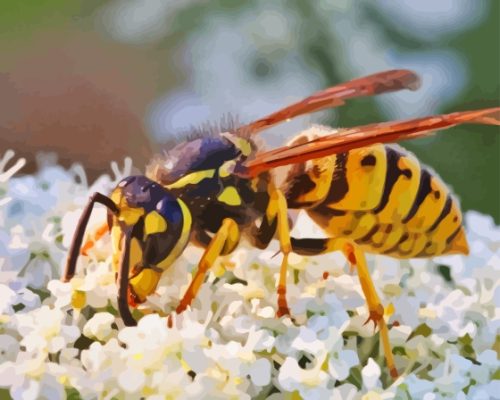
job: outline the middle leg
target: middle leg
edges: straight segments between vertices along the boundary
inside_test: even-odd
[[[238,227],[235,221],[229,218],[224,219],[220,228],[210,241],[199,263],[197,271],[191,283],[176,309],[177,314],[181,313],[190,305],[197,294],[205,278],[207,272],[211,267],[219,256],[223,254],[227,254],[233,250],[239,242],[240,232]]]

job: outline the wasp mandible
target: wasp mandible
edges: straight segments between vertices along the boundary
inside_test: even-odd
[[[277,236],[282,256],[278,287],[278,317],[290,314],[286,297],[288,256],[291,252],[312,255],[341,250],[358,274],[369,312],[368,320],[379,327],[388,369],[394,378],[398,375],[389,341],[388,328],[383,318],[384,310],[368,270],[364,252],[384,254],[399,258],[428,257],[453,253],[467,254],[468,248],[459,205],[446,186],[434,173],[403,148],[388,143],[420,137],[438,130],[466,123],[500,125],[500,107],[455,113],[341,129],[314,127],[300,134],[284,147],[269,151],[260,150],[252,136],[274,125],[298,116],[342,105],[349,99],[392,92],[404,89],[417,90],[419,77],[410,70],[389,70],[353,80],[324,90],[252,123],[199,134],[175,146],[151,162],[145,176],[131,176],[122,180],[108,197],[98,192],[91,196],[78,223],[62,279],[67,282],[73,277],[89,217],[96,202],[107,206],[108,224],[100,233],[111,232],[113,247],[113,268],[117,275],[119,312],[126,325],[136,325],[129,308],[145,301],[155,290],[161,275],[179,256],[189,242],[205,248],[194,277],[176,309],[179,314],[191,304],[211,267],[219,256],[231,253],[237,246],[241,236],[246,236],[252,245],[263,250]],[[290,238],[288,209],[303,209],[324,231],[328,238]],[[280,166],[283,179],[275,172]]]

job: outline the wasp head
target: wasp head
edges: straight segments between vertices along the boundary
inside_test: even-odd
[[[128,301],[130,305],[134,306],[145,301],[147,296],[154,293],[162,273],[168,267],[178,258],[188,241],[191,230],[191,215],[185,204],[174,196],[166,189],[157,183],[143,176],[132,176],[122,180],[111,194],[111,199],[117,206],[119,213],[111,215],[111,230],[113,245],[113,267],[117,273],[127,271],[128,279]],[[124,252],[129,253],[124,258]]]

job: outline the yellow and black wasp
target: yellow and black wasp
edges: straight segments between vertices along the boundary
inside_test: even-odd
[[[145,176],[131,176],[122,180],[108,197],[98,192],[91,197],[79,221],[69,254],[63,280],[68,281],[73,277],[89,217],[95,203],[106,205],[108,212],[108,225],[98,235],[111,231],[113,246],[113,267],[117,275],[119,310],[125,325],[136,325],[129,308],[145,301],[155,290],[161,275],[179,256],[189,242],[202,246],[205,250],[191,283],[176,309],[179,314],[191,304],[204,280],[207,272],[219,256],[233,252],[243,234],[256,247],[265,248],[274,237],[278,238],[283,256],[277,290],[278,298],[277,317],[290,314],[286,299],[287,261],[290,252],[312,255],[341,250],[358,274],[367,303],[370,320],[379,327],[388,368],[393,377],[397,376],[382,305],[370,276],[364,252],[384,254],[400,258],[427,257],[452,253],[467,254],[468,248],[458,203],[441,180],[410,153],[398,146],[383,144],[422,136],[434,131],[465,123],[500,124],[499,107],[335,130],[324,127],[314,127],[296,137],[286,146],[270,151],[260,151],[252,136],[273,125],[301,115],[341,105],[348,99],[391,92],[404,89],[416,90],[420,81],[414,72],[406,70],[390,70],[360,78],[329,88],[257,121],[221,132],[205,132],[173,147],[149,165]],[[325,231],[327,238],[290,238],[288,209],[303,209]]]

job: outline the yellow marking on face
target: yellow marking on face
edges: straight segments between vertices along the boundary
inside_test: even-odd
[[[150,268],[144,268],[135,276],[129,280],[129,283],[141,303],[146,300],[147,296],[153,294],[156,289],[159,280],[161,276],[161,272],[154,270]]]
[[[112,256],[112,262],[113,272],[117,272],[119,268],[120,259],[121,255],[120,255],[123,233],[121,229],[117,224],[113,224],[111,231],[111,235],[113,251]]]
[[[232,186],[227,186],[223,191],[217,198],[217,200],[226,204],[230,206],[237,206],[241,205],[242,201],[240,196],[236,188]]]
[[[152,211],[145,216],[144,223],[144,232],[146,236],[151,234],[165,232],[167,229],[167,223],[164,217],[160,215],[157,211]]]
[[[169,189],[175,189],[182,188],[188,185],[193,185],[198,183],[207,178],[212,178],[215,174],[215,169],[206,170],[198,171],[194,172],[182,177],[178,180],[170,185],[165,185]]]
[[[120,188],[115,188],[112,192],[110,197],[113,202],[119,207],[121,202],[123,198],[122,192]]]
[[[118,219],[123,222],[128,226],[132,226],[136,224],[140,217],[144,215],[145,210],[142,208],[122,207],[119,212]]]
[[[142,259],[142,249],[139,242],[137,238],[131,238],[130,242],[129,261],[129,271],[133,271],[135,266],[141,263]]]
[[[178,257],[184,249],[189,239],[191,231],[192,221],[192,217],[188,207],[182,200],[178,199],[176,200],[180,206],[183,217],[183,224],[181,234],[176,244],[167,258],[160,262],[157,267],[164,270],[172,264]]]
[[[128,226],[135,225],[140,217],[144,215],[145,210],[140,207],[130,207],[122,193],[121,188],[115,188],[111,194],[111,199],[117,206],[119,210],[118,219],[123,222]]]

